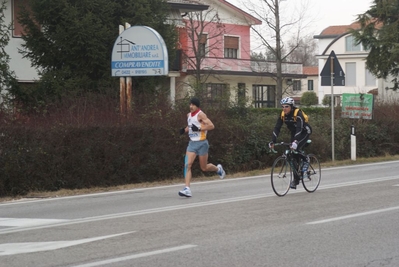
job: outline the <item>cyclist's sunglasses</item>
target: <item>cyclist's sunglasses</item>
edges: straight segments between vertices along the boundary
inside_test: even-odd
[[[289,108],[291,106],[287,105],[283,105],[282,108]]]

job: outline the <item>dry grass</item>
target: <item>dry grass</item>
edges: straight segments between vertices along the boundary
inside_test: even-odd
[[[23,199],[52,198],[88,194],[93,193],[108,192],[152,187],[170,185],[176,185],[184,183],[183,178],[175,178],[169,180],[158,182],[134,184],[130,184],[121,186],[110,187],[104,188],[93,188],[85,189],[67,190],[63,189],[58,191],[50,192],[33,192],[25,196],[18,197],[12,198],[10,197],[0,198],[0,202],[15,201]],[[373,163],[378,162],[399,160],[399,155],[386,155],[385,157],[367,158],[359,158],[355,161],[350,160],[346,160],[338,161],[321,163],[322,168],[360,164]],[[270,168],[262,170],[256,170],[248,172],[242,173],[236,173],[231,175],[227,175],[225,179],[232,179],[242,177],[251,176],[255,176],[260,175],[265,173],[270,173]],[[201,177],[194,177],[194,182],[211,180],[220,179],[216,176],[205,176]]]

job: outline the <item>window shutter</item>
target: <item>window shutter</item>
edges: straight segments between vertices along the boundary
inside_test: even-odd
[[[202,44],[206,44],[207,42],[207,34],[201,34],[199,40],[200,38],[199,43]]]
[[[237,37],[225,36],[224,39],[224,48],[231,49],[237,49],[238,51],[239,47],[239,38]]]

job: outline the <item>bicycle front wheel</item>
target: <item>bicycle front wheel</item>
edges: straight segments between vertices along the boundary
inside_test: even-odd
[[[274,161],[271,171],[271,183],[273,190],[277,196],[285,196],[289,190],[290,189],[290,185],[292,178],[292,172],[291,167],[289,163],[286,159],[285,157],[281,156]]]
[[[308,155],[309,161],[309,167],[307,172],[308,176],[308,179],[303,179],[302,182],[303,186],[307,192],[311,193],[312,192],[316,191],[320,183],[321,177],[321,169],[320,164],[317,158],[314,154],[310,154]]]

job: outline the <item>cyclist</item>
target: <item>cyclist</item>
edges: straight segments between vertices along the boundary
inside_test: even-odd
[[[273,149],[283,123],[287,124],[287,127],[291,133],[291,149],[294,150],[302,151],[302,149],[308,140],[312,130],[309,124],[305,120],[304,113],[300,109],[295,106],[295,102],[293,98],[289,97],[284,97],[280,102],[282,106],[283,110],[282,115],[278,117],[276,124],[274,128],[272,136],[272,140],[269,144],[269,147]],[[304,162],[302,171],[303,173],[303,179],[307,179],[307,171],[309,164],[309,160],[307,156],[301,153],[299,153],[294,155],[299,163],[299,157],[301,157]],[[298,185],[300,178],[294,173],[294,179],[290,186],[292,189],[296,189],[296,185]],[[295,109],[299,109],[299,111],[295,114]]]

